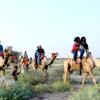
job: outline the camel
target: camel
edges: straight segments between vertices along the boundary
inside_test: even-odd
[[[11,59],[11,52],[8,50],[6,50],[3,52],[4,56],[5,57],[0,56],[0,71],[3,71],[3,75],[5,75],[5,66],[6,66],[10,65],[11,61],[10,63]]]
[[[53,63],[58,54],[59,53],[52,53],[52,55],[51,59],[47,59],[46,57],[43,58],[41,62],[41,65],[38,65],[36,66],[33,60],[32,63],[33,70],[35,70],[39,68],[40,68],[42,72],[44,77],[44,81],[47,81],[48,77],[48,72],[47,74],[48,66],[51,65]]]
[[[3,75],[5,75],[5,73],[4,62],[5,62],[3,58],[0,56],[0,71],[3,71]]]
[[[82,83],[81,88],[83,88],[85,81],[89,75],[92,79],[94,84],[95,86],[96,84],[96,80],[92,72],[93,69],[98,66],[100,67],[100,60],[99,62],[98,60],[99,64],[98,62],[97,64],[97,59],[92,56],[90,52],[86,57],[87,58],[83,58],[81,62],[82,64],[82,72],[84,72]],[[74,61],[70,58],[67,59],[69,60],[65,60],[64,63],[64,72],[63,79],[65,83],[68,81],[69,76],[72,72],[76,70],[80,70],[80,64],[79,63],[77,64],[72,62]]]

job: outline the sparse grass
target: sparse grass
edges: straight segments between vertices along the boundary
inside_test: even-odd
[[[78,92],[74,93],[74,95],[69,97],[69,99],[67,100],[100,100],[100,85],[99,83],[98,87],[93,87],[95,86],[85,88],[82,90]]]
[[[64,82],[62,81],[55,81],[55,82],[51,84],[41,83],[33,86],[33,91],[34,89],[35,94],[40,95],[38,94],[50,92],[50,93],[53,92],[51,93],[55,92],[59,92],[70,91],[72,88],[70,84],[68,83],[64,84]]]
[[[63,61],[63,59],[58,60],[60,59],[56,59],[53,64],[59,64],[57,65],[62,64],[63,64],[64,59]]]
[[[96,67],[93,71],[93,74],[96,75],[100,75],[100,67]]]
[[[62,79],[63,73],[64,72],[60,70],[56,70],[49,73],[49,80],[53,82],[53,81],[62,80],[64,79]]]
[[[62,81],[55,81],[55,82],[51,84],[53,85],[51,85],[54,91],[62,92],[71,90],[72,88],[70,84],[69,83],[65,83]]]

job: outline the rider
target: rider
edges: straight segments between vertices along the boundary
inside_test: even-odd
[[[84,37],[81,37],[80,48],[80,57],[81,61],[85,52],[88,53],[89,48],[87,42],[86,41],[86,37],[82,36]]]
[[[26,50],[24,53],[24,58],[28,58],[28,55]]]
[[[76,64],[80,64],[80,76],[82,73],[82,62],[80,61],[81,62],[77,62],[77,60],[78,52],[80,48],[80,44],[81,40],[80,37],[75,37],[74,40],[73,49],[72,47],[73,58]]]
[[[80,45],[80,37],[75,37],[74,39],[74,43],[72,48],[73,58],[76,63],[77,63],[76,59],[77,61],[77,58]]]
[[[35,53],[35,62],[36,66],[37,64],[41,64],[41,58],[42,60],[45,54],[45,52],[41,45],[36,47],[38,48],[37,49]]]
[[[1,44],[1,40],[0,43],[0,56],[4,58],[3,49],[3,45]]]
[[[86,37],[82,36],[84,37],[81,37],[80,44],[80,60],[84,59],[83,58],[83,56],[85,52],[88,53],[89,51],[88,52],[89,48],[88,45],[86,41]],[[80,76],[82,72],[82,62],[80,62]]]

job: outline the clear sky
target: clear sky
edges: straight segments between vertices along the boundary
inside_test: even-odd
[[[88,44],[89,44],[90,50],[95,56],[100,57],[100,45],[99,47],[100,39],[100,0],[0,0],[0,39],[4,47],[9,46],[13,46],[14,49],[20,51],[24,52],[26,50],[30,56],[33,56],[37,46],[41,44],[45,50],[46,54],[49,58],[52,52],[59,52],[59,57],[67,57],[67,55],[71,50],[73,42],[74,37],[77,36],[86,36]]]

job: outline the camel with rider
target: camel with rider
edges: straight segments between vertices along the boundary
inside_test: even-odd
[[[47,70],[48,70],[48,66],[52,64],[56,58],[58,54],[59,53],[52,53],[51,59],[47,59],[47,57],[43,56],[45,57],[41,60],[41,64],[39,65],[35,65],[35,61],[32,61],[32,66],[34,71],[35,70],[39,68],[40,68],[42,72],[44,77],[44,81],[46,81],[48,79],[48,75]]]
[[[9,66],[11,62],[11,58],[12,54],[10,50],[6,49],[8,50],[5,49],[3,53],[4,55],[4,57],[0,56],[0,70],[3,71],[3,75],[5,75],[5,66]]]
[[[82,86],[81,87],[83,88],[85,80],[86,80],[89,75],[90,77],[93,81],[94,85],[96,85],[96,80],[92,72],[92,71],[95,67],[100,66],[100,60],[99,62],[98,60],[99,64],[98,62],[97,64],[97,59],[92,56],[90,52],[86,57],[83,58],[81,62],[82,66],[82,71],[84,74],[83,75]],[[68,58],[68,59],[64,61],[64,73],[63,78],[64,82],[67,82],[70,74],[76,70],[80,70],[80,64],[78,63],[74,63],[74,61],[70,58]],[[80,59],[78,58],[77,58],[78,60]]]

